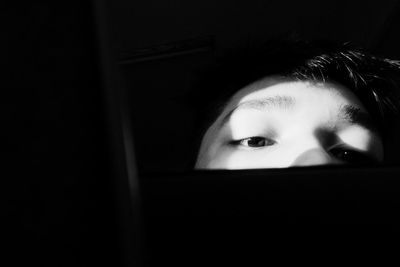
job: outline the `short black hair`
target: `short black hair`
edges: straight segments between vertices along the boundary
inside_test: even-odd
[[[351,90],[361,101],[367,109],[385,141],[387,132],[393,123],[398,118],[400,107],[400,61],[393,60],[371,54],[362,49],[347,42],[338,44],[330,41],[282,40],[271,40],[262,44],[238,48],[227,53],[216,60],[215,64],[199,75],[199,79],[193,91],[190,102],[194,104],[197,114],[195,123],[198,125],[194,145],[197,153],[203,135],[208,128],[220,113],[231,96],[248,84],[268,76],[279,76],[290,80],[324,82],[332,82],[337,83]]]

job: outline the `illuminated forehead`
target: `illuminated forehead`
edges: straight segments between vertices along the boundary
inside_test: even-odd
[[[327,107],[332,107],[336,105],[351,104],[356,106],[363,111],[367,111],[358,98],[348,89],[338,84],[328,82],[296,81],[274,77],[268,77],[255,82],[243,88],[234,95],[227,104],[222,112],[221,117],[226,117],[230,111],[231,112],[244,104],[253,103],[260,100],[271,101],[275,104],[282,105],[294,104],[297,101],[303,104],[325,101],[326,103],[321,102],[321,104],[327,104]]]

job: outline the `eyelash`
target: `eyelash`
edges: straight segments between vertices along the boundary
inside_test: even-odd
[[[366,153],[361,151],[358,151],[350,147],[341,145],[336,147],[331,148],[328,152],[334,157],[347,163],[354,164],[361,164],[374,163],[378,161]]]
[[[242,139],[230,141],[230,144],[236,146],[242,146],[250,148],[259,148],[269,146],[276,144],[276,141],[273,140],[268,138],[257,136],[252,136],[254,137],[250,137]],[[249,140],[257,143],[253,146],[248,144]],[[247,141],[247,145],[246,143]]]

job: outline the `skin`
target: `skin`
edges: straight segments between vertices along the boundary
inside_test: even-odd
[[[321,83],[305,81],[291,81],[276,77],[268,77],[251,84],[241,89],[229,100],[221,113],[205,133],[200,148],[195,168],[200,169],[243,169],[266,168],[283,168],[301,166],[328,165],[333,164],[349,164],[379,162],[383,161],[383,149],[382,140],[371,121],[366,109],[358,98],[349,90],[340,85],[333,83]]]

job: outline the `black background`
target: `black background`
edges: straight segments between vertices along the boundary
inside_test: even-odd
[[[3,228],[5,248],[4,259],[8,259],[4,266],[21,266],[27,264],[66,266],[119,265],[115,200],[110,169],[103,92],[99,77],[98,54],[95,35],[92,5],[82,2],[12,4],[6,7],[2,24],[3,34],[2,39],[6,45],[2,50],[2,131],[6,133],[3,155],[8,159],[4,162],[4,173],[2,177],[6,208],[3,221],[7,225]]]

